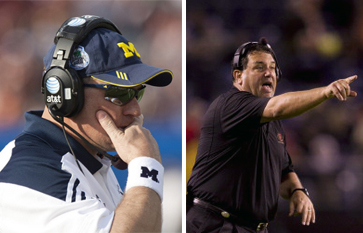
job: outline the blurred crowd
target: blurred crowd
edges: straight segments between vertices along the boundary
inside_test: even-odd
[[[126,38],[134,43],[144,63],[172,70],[175,77],[171,85],[161,91],[151,88],[147,88],[148,97],[141,102],[144,114],[153,119],[171,119],[177,116],[181,118],[181,48],[182,44],[181,19],[181,3],[173,1],[150,1],[146,2],[118,1],[108,1],[104,2],[90,1],[0,1],[0,68],[2,72],[0,91],[0,128],[8,127],[18,123],[24,112],[30,109],[43,109],[43,102],[40,87],[43,68],[43,58],[53,43],[54,36],[59,27],[67,18],[86,14],[94,14],[108,18],[117,25]]]
[[[164,207],[165,217],[163,232],[178,232],[181,228],[181,185],[182,135],[181,131],[182,125],[182,8],[181,1],[0,1],[0,68],[1,72],[0,81],[0,150],[22,130],[24,122],[24,111],[44,109],[44,101],[40,90],[43,67],[43,58],[53,43],[54,37],[61,24],[68,18],[88,14],[102,16],[109,19],[116,24],[125,37],[134,44],[141,56],[142,61],[147,64],[171,70],[175,76],[170,86],[163,88],[147,87],[144,98],[139,104],[145,117],[144,126],[149,129],[158,142],[165,168]],[[124,183],[124,174],[116,173],[121,184]]]
[[[280,210],[271,232],[363,232],[363,91],[363,2],[358,0],[268,0],[252,1],[242,0],[227,4],[223,1],[213,0],[187,1],[186,40],[187,44],[186,103],[187,181],[194,162],[202,119],[207,107],[220,94],[232,87],[231,63],[235,50],[242,44],[248,41],[258,41],[260,37],[266,37],[275,52],[282,71],[282,79],[277,86],[277,94],[293,91],[303,90],[327,85],[336,80],[358,74],[358,79],[350,87],[358,92],[358,97],[349,99],[346,103],[331,99],[313,110],[298,117],[283,121],[287,137],[287,145],[296,169],[303,183],[309,190],[317,210],[317,225],[301,231],[298,219],[286,223],[284,217],[289,209],[282,200]],[[294,231],[289,228],[292,223]]]

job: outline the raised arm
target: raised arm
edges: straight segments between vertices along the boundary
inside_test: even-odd
[[[268,103],[264,111],[261,119],[261,123],[267,122],[275,120],[291,118],[299,115],[315,107],[323,102],[328,99],[336,97],[339,101],[346,101],[348,97],[353,97],[357,96],[357,92],[350,90],[350,85],[353,81],[357,79],[356,75],[335,81],[327,86],[304,91],[291,92],[272,97]]]

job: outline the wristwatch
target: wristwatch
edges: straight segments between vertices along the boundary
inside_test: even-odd
[[[308,190],[305,188],[297,188],[293,190],[290,196],[291,196],[295,193],[294,192],[298,191],[302,191],[303,192],[309,197],[310,197],[309,194]]]

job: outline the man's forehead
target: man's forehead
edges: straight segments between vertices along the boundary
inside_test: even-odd
[[[275,63],[275,61],[272,55],[272,54],[265,52],[260,51],[256,51],[249,54],[248,53],[248,58],[249,62],[254,63],[265,63],[267,59],[268,64],[269,63]]]

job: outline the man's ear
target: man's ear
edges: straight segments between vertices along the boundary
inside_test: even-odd
[[[242,85],[242,75],[243,71],[236,69],[233,71],[233,76],[235,81],[238,85]]]

